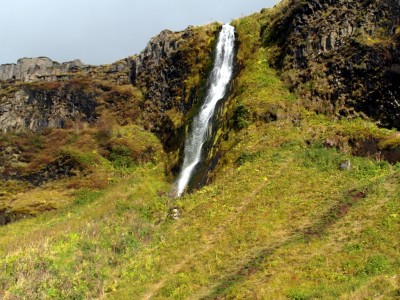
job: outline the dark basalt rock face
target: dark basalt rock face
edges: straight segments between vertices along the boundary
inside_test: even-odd
[[[18,90],[0,98],[0,129],[3,131],[18,131],[26,129],[37,131],[46,128],[63,128],[67,120],[83,120],[89,122],[93,121],[96,117],[95,109],[96,103],[94,94],[86,92],[78,87],[67,83],[60,84],[40,85],[35,86],[29,85],[23,86]]]
[[[393,0],[370,0],[366,1],[322,0],[301,1],[291,0],[290,3],[276,19],[265,27],[263,35],[265,44],[277,44],[280,51],[273,64],[282,71],[283,78],[301,97],[309,101],[305,104],[318,111],[332,113],[342,117],[357,114],[366,115],[377,121],[382,126],[400,128],[400,2]]]
[[[184,54],[180,46],[190,38],[194,34],[189,30],[184,33],[175,33],[168,30],[164,30],[157,36],[151,39],[144,51],[134,61],[131,76],[132,83],[142,87],[145,91],[145,97],[153,102],[159,102],[161,110],[165,111],[172,108],[175,97],[184,97],[185,92],[184,87],[184,80],[188,77],[190,70],[190,64],[184,60]]]
[[[96,109],[100,103],[98,97],[102,95],[108,99],[111,88],[95,81],[101,81],[113,86],[130,85],[130,73],[132,62],[132,58],[127,58],[108,65],[96,67],[83,65],[78,61],[67,63],[59,64],[47,58],[25,58],[19,60],[17,64],[0,65],[0,130],[4,132],[9,131],[20,131],[26,129],[37,131],[47,128],[63,128],[68,121],[94,122],[97,117]]]
[[[176,140],[183,137],[184,133],[185,121],[187,114],[200,99],[208,70],[212,63],[212,52],[214,48],[214,42],[221,25],[213,24],[204,28],[190,27],[180,32],[173,32],[169,30],[164,30],[158,35],[152,38],[144,50],[132,61],[131,78],[132,84],[141,88],[145,99],[143,106],[145,127],[158,135],[162,141],[167,151],[174,151],[183,144]]]
[[[81,171],[82,169],[77,162],[69,157],[61,157],[56,160],[46,165],[42,168],[38,170],[31,172],[27,174],[18,174],[18,172],[12,172],[12,174],[6,170],[0,173],[0,179],[5,180],[17,180],[29,182],[32,186],[39,186],[47,182],[57,180],[62,178],[75,176],[77,171]]]

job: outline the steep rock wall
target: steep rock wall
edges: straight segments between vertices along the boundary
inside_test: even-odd
[[[10,131],[19,131],[25,129],[36,131],[46,128],[62,128],[68,120],[83,120],[89,122],[94,120],[96,116],[95,109],[96,103],[94,94],[85,92],[85,90],[76,85],[72,85],[66,84],[38,85],[37,86],[27,85],[21,86],[21,88],[0,98],[0,127],[3,132]]]
[[[393,0],[345,1],[333,0],[321,0],[303,1],[291,0],[274,21],[264,27],[263,35],[266,46],[276,44],[279,48],[278,55],[274,63],[282,72],[283,78],[302,98],[309,100],[306,104],[318,111],[333,113],[341,117],[358,114],[364,114],[376,120],[382,126],[400,128],[400,49],[400,2]]]
[[[192,116],[191,112],[199,102],[205,89],[208,72],[212,64],[212,54],[214,47],[214,42],[221,26],[220,24],[215,23],[206,26],[198,27],[189,27],[185,30],[180,32],[173,32],[169,30],[165,30],[150,40],[145,49],[132,62],[131,79],[132,83],[140,88],[144,94],[143,115],[145,127],[156,133],[161,139],[167,151],[175,151],[184,144],[180,141],[185,136],[184,130]]]
[[[56,76],[62,77],[63,74],[71,72],[75,72],[80,70],[86,68],[80,60],[76,60],[69,62],[60,63],[53,61],[49,58],[45,57],[38,57],[36,58],[22,58],[18,60],[16,64],[6,64],[0,65],[0,80],[7,81],[12,81],[31,82],[41,80],[48,81],[52,81]]]
[[[36,131],[46,128],[62,128],[69,121],[76,121],[93,122],[97,117],[96,107],[103,105],[113,111],[119,110],[126,115],[126,110],[122,107],[131,105],[127,102],[134,97],[129,89],[120,91],[119,86],[131,86],[130,77],[132,58],[127,58],[108,65],[96,66],[84,66],[78,61],[60,64],[54,62],[47,58],[31,58],[29,59],[21,59],[17,65],[1,65],[2,70],[9,70],[1,74],[5,80],[0,81],[0,131],[18,131],[26,129]]]

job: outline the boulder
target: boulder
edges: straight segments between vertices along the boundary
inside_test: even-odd
[[[339,165],[339,169],[342,171],[349,171],[351,168],[351,164],[350,160],[344,160],[346,161],[342,161]]]

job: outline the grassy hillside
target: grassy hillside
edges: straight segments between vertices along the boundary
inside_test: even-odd
[[[265,12],[235,21],[239,41],[238,60],[241,70],[235,81],[233,93],[226,106],[229,126],[217,136],[224,136],[218,146],[223,155],[213,175],[214,181],[200,190],[178,199],[170,199],[171,181],[165,174],[165,157],[156,138],[137,126],[115,126],[107,131],[106,142],[111,146],[103,148],[102,139],[89,129],[62,148],[72,154],[79,150],[78,163],[90,162],[91,174],[67,180],[88,179],[88,184],[81,183],[73,190],[61,181],[39,190],[28,190],[29,196],[35,198],[37,192],[45,202],[54,193],[66,193],[69,199],[60,208],[0,227],[0,298],[7,299],[341,299],[400,299],[400,186],[400,165],[392,165],[377,157],[353,157],[353,143],[375,139],[383,148],[395,147],[399,141],[397,132],[381,129],[366,120],[350,119],[339,120],[304,109],[297,98],[283,84],[275,70],[270,68],[270,60],[277,50],[274,46],[262,47],[258,33],[271,12]],[[144,145],[152,148],[152,159],[140,159],[130,162],[126,150],[146,153]],[[107,185],[92,185],[94,178],[106,178]],[[351,167],[342,171],[339,167],[343,161],[350,161]],[[170,212],[176,208],[180,217],[175,221]],[[115,149],[102,157],[101,149]],[[97,143],[90,143],[92,135],[98,137]]]

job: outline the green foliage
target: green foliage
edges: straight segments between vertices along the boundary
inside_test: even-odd
[[[287,296],[289,299],[296,300],[308,300],[313,298],[311,293],[309,291],[305,290],[300,290],[296,289],[298,290],[293,290],[289,292]]]
[[[72,203],[75,205],[80,205],[78,206],[89,204],[96,200],[97,199],[102,195],[102,192],[100,191],[95,191],[83,189],[78,192],[76,196],[76,200]]]
[[[63,156],[70,157],[74,160],[80,164],[85,168],[89,168],[98,166],[100,163],[101,159],[99,155],[96,151],[88,152],[79,150],[75,148],[69,148],[67,147],[63,149],[62,148],[61,153]]]
[[[304,166],[311,168],[315,167],[322,171],[327,172],[333,171],[338,169],[340,161],[343,157],[334,149],[327,149],[323,147],[321,143],[318,143],[308,148],[303,152],[301,154]]]
[[[135,166],[135,162],[132,156],[131,151],[128,147],[121,145],[115,145],[114,147],[113,145],[110,153],[109,158],[115,168],[130,168],[134,166]]]
[[[400,136],[398,135],[391,136],[387,136],[389,137],[382,139],[379,143],[379,147],[382,149],[396,149],[400,148]]]
[[[236,163],[240,166],[248,162],[254,162],[260,154],[258,153],[243,153],[237,158]]]
[[[375,255],[370,257],[369,257],[367,261],[365,266],[364,271],[366,275],[373,275],[380,274],[384,272],[390,268],[390,263],[388,259],[383,255]]]
[[[232,121],[235,129],[243,129],[247,127],[249,125],[250,121],[250,110],[242,103],[238,103],[240,104],[236,105],[233,111]]]
[[[237,60],[240,62],[244,62],[251,57],[252,53],[260,46],[260,32],[261,28],[260,21],[260,14],[254,14],[235,20],[231,23],[235,28],[240,46],[237,53]]]
[[[42,136],[38,135],[34,135],[30,141],[30,143],[34,148],[39,149],[43,149],[44,147],[44,138]]]

